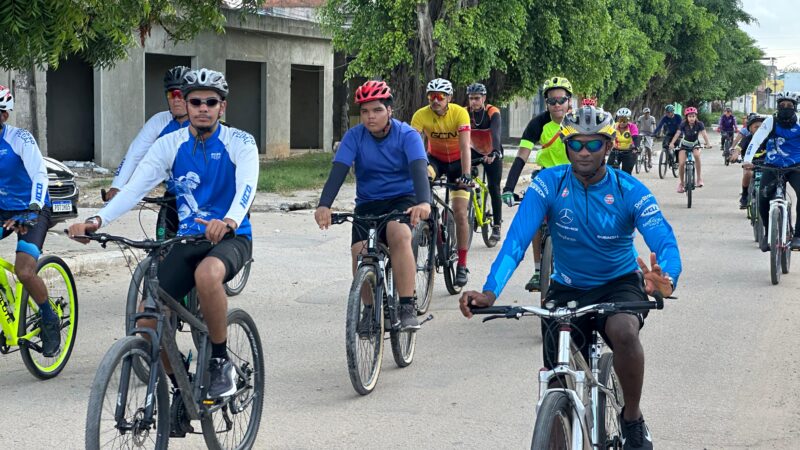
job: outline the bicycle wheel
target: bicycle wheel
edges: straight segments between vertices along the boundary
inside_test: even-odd
[[[550,282],[550,277],[553,272],[553,253],[552,240],[549,234],[543,237],[544,241],[543,246],[540,277],[540,291],[541,299],[545,299]]]
[[[773,285],[776,285],[780,282],[781,270],[780,266],[782,257],[781,253],[782,251],[782,229],[781,225],[782,221],[782,212],[780,208],[773,208],[770,214],[770,231],[769,235],[770,243],[770,267],[771,281]]]
[[[793,234],[791,229],[784,229],[782,234],[783,249],[781,253],[781,270],[783,274],[788,274],[790,270],[791,256],[792,252],[790,243],[792,234]],[[787,222],[791,225],[792,221],[791,206],[791,202],[787,206],[787,215],[788,217]]]
[[[224,284],[225,293],[230,297],[236,296],[241,293],[246,285],[249,278],[252,260],[249,260],[235,276],[231,280]]]
[[[643,163],[642,158],[642,154],[640,153],[636,155],[635,171],[638,175],[640,173],[642,166]]]
[[[456,227],[454,219],[446,209],[442,217],[445,225],[445,240],[444,245],[447,249],[446,254],[450,257],[444,263],[443,269],[446,288],[451,295],[455,295],[461,293],[462,287],[455,284],[457,265],[457,249]]]
[[[396,330],[393,325],[390,334],[390,340],[393,357],[396,364],[400,367],[406,367],[412,363],[415,350],[416,338],[416,331],[402,331]],[[393,294],[394,298],[393,302],[396,309],[399,305],[399,294],[396,289]],[[387,267],[387,277],[392,277],[391,269]],[[389,285],[392,283],[386,283]]]
[[[467,220],[468,228],[467,249],[471,248],[471,244],[473,239],[474,233],[479,229],[476,218],[475,208],[471,197],[468,203],[468,215]],[[469,195],[475,195],[474,192]]]
[[[650,148],[646,148],[643,156],[644,158],[644,162],[643,167],[646,173],[650,173],[649,172],[652,166],[652,151]]]
[[[61,258],[51,255],[41,257],[37,264],[37,273],[47,287],[49,305],[59,318],[61,339],[61,347],[58,353],[51,357],[46,357],[39,351],[33,349],[26,345],[20,345],[20,354],[27,369],[31,374],[40,379],[49,379],[58,375],[66,365],[70,357],[76,339],[78,320],[78,298],[74,278],[70,269]],[[24,336],[39,329],[41,321],[38,305],[29,296],[24,288],[21,294],[20,316],[18,332],[18,336]],[[35,345],[41,346],[41,340],[37,334],[31,341]]]
[[[659,176],[662,180],[665,176],[667,171],[668,159],[666,150],[662,150],[662,151],[659,157]]]
[[[598,382],[609,390],[608,394],[602,390],[598,390],[598,413],[597,422],[600,427],[598,432],[600,447],[604,449],[609,448],[613,449],[622,448],[621,439],[621,425],[619,421],[619,415],[624,404],[624,399],[621,386],[613,367],[613,354],[609,352],[602,355],[598,363],[599,373]],[[619,406],[619,411],[614,406],[615,404]],[[614,400],[608,401],[610,396]]]
[[[377,285],[377,274],[375,266],[369,265],[363,265],[358,269],[349,292],[346,325],[346,349],[348,369],[350,380],[354,388],[359,394],[364,395],[371,393],[377,383],[380,372],[384,346],[384,329],[382,293],[382,288]],[[363,308],[365,300],[374,306],[370,309]]]
[[[414,230],[414,234],[412,240],[412,248],[416,262],[416,279],[417,313],[420,315],[426,313],[431,302],[435,276],[434,264],[435,246],[430,225],[428,221],[421,221]]]
[[[150,360],[150,343],[139,336],[126,336],[119,340],[108,350],[99,366],[90,390],[90,396],[87,410],[85,443],[88,450],[108,449],[149,448],[160,449],[167,448],[169,436],[169,401],[166,376],[160,368],[156,379],[155,400],[153,423],[147,423],[144,419],[145,407],[152,401],[147,394],[148,383],[132,373],[132,362],[135,358],[144,362],[149,374],[153,367]],[[126,397],[124,404],[117,404]]]
[[[223,405],[201,421],[204,439],[209,449],[250,449],[254,444],[260,425],[264,398],[265,368],[261,339],[255,323],[251,316],[243,310],[237,308],[229,311],[227,317],[227,344],[228,354],[236,369],[236,380],[237,392],[232,396],[224,400]]]
[[[492,238],[492,228],[493,218],[491,204],[488,197],[488,193],[486,190],[482,190],[483,203],[483,218],[484,222],[481,226],[481,232],[484,243],[488,248],[492,248],[496,246],[498,241]]]
[[[687,207],[691,209],[692,203],[692,195],[694,188],[694,166],[692,163],[691,167],[686,164],[684,176],[685,180],[684,184],[687,197]]]
[[[544,449],[553,450],[572,449],[571,435],[572,421],[572,407],[570,399],[566,393],[558,391],[553,391],[547,394],[538,410],[533,432],[531,450],[540,450]]]

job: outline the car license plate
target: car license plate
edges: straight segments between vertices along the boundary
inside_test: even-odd
[[[52,211],[56,213],[67,212],[71,212],[72,210],[72,205],[71,201],[55,201],[52,205]]]

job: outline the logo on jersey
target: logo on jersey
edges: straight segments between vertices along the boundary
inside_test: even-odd
[[[558,218],[559,222],[565,225],[572,223],[574,219],[572,210],[565,208],[560,211],[559,214]]]
[[[652,204],[645,209],[641,212],[640,217],[644,218],[655,214],[659,212],[660,210],[659,206],[656,204]]]
[[[645,222],[642,226],[644,228],[651,229],[649,228],[654,228],[662,224],[663,222],[663,218],[661,217],[651,217],[650,219]]]
[[[251,194],[252,192],[252,187],[249,185],[247,185],[241,199],[239,204],[242,208],[246,208]]]
[[[530,189],[532,189],[539,194],[542,198],[546,198],[546,196],[545,194],[539,186],[538,186],[533,180],[529,186]]]
[[[597,213],[598,222],[602,225],[603,228],[607,228],[615,226],[615,216],[611,214],[605,213]]]
[[[640,200],[634,205],[634,209],[638,209],[649,199],[654,197],[655,196],[651,193],[648,194],[640,198]]]
[[[438,139],[446,139],[457,138],[458,136],[458,132],[431,132],[430,134],[431,138]]]
[[[614,195],[608,194],[604,197],[605,204],[606,202],[608,205],[612,205],[613,204],[615,200],[613,196]]]
[[[37,183],[36,186],[36,191],[35,198],[39,203],[42,199],[43,190],[43,186],[41,183]]]
[[[563,198],[566,198],[569,194],[569,189],[566,187],[565,187],[561,194],[562,199]]]
[[[544,192],[545,194],[549,194],[549,190],[546,184],[543,180],[538,177],[536,177],[535,180],[539,185]]]
[[[4,156],[8,154],[8,149],[4,148],[3,148],[1,149],[0,150],[0,156]]]
[[[571,285],[572,283],[572,281],[570,277],[565,274],[562,273],[561,276],[563,280],[566,284]]]
[[[219,152],[214,152],[210,154],[211,159],[214,160],[220,160],[221,158],[221,153]]]

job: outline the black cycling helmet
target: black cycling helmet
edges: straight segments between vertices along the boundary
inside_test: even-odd
[[[164,91],[171,91],[177,89],[181,89],[184,83],[183,79],[186,73],[188,73],[191,69],[185,66],[175,66],[165,72],[163,83],[164,83]]]
[[[487,90],[484,84],[478,83],[473,83],[467,87],[467,93],[468,95],[475,94],[485,95],[487,94]]]
[[[756,113],[752,113],[747,117],[746,127],[749,131],[751,125],[758,122],[763,122],[766,118],[766,116],[757,114]]]

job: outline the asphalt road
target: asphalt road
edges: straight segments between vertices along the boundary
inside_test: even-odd
[[[320,233],[309,211],[290,213],[254,213],[255,268],[244,293],[229,303],[254,315],[263,339],[267,365],[266,402],[257,448],[529,448],[537,396],[536,379],[541,359],[541,341],[536,320],[482,322],[464,319],[457,310],[456,297],[447,295],[441,275],[437,275],[431,312],[436,317],[419,332],[413,365],[399,370],[387,354],[377,389],[365,398],[355,393],[348,379],[344,346],[344,319],[350,276],[348,253],[350,226],[338,226]],[[795,449],[800,435],[800,385],[798,293],[800,274],[785,275],[779,286],[770,285],[768,257],[757,249],[743,211],[736,209],[740,166],[723,167],[718,148],[705,151],[705,187],[696,191],[694,208],[687,210],[684,196],[675,193],[675,179],[660,180],[652,173],[640,176],[656,195],[680,242],[684,270],[675,299],[663,311],[651,313],[641,334],[648,359],[642,408],[658,449]],[[117,267],[101,273],[79,276],[80,318],[77,343],[67,369],[56,379],[41,383],[28,374],[16,353],[0,357],[0,388],[4,405],[0,419],[0,439],[5,447],[18,449],[81,448],[90,385],[103,353],[123,332],[123,303],[129,279],[127,268]],[[496,250],[484,248],[479,237],[469,255],[470,288],[480,288]],[[499,303],[532,303],[539,299],[522,289],[533,265],[529,257],[521,265]],[[172,448],[202,448],[202,436],[170,441]],[[132,215],[126,223],[115,224],[109,231],[132,230],[136,219]],[[12,252],[12,243],[0,243],[3,256]]]

